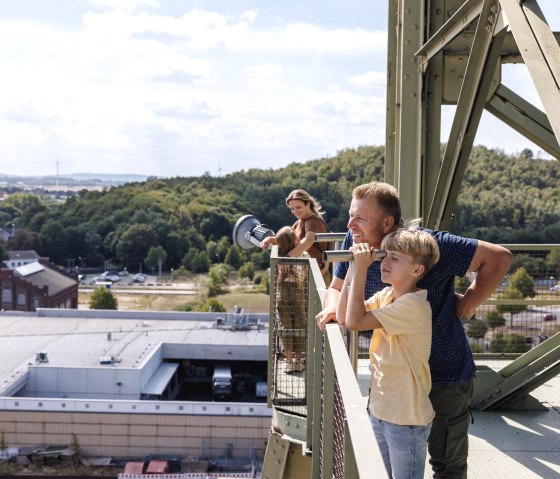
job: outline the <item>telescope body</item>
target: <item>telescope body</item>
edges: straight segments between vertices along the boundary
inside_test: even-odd
[[[353,261],[353,252],[349,250],[328,250],[324,251],[322,257],[324,262],[349,262]],[[387,255],[386,251],[382,250],[375,250],[374,261],[380,261]]]

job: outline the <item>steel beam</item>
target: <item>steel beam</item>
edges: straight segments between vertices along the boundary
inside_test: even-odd
[[[421,68],[414,54],[421,46],[423,41],[424,17],[424,3],[400,0],[398,4],[398,12],[396,22],[397,39],[396,56],[397,60],[394,120],[395,133],[392,152],[398,165],[393,171],[391,182],[398,188],[402,203],[404,217],[416,217],[420,215],[421,195],[423,129],[418,127],[422,124],[422,81]]]
[[[507,16],[512,33],[518,45],[522,45],[520,52],[533,80],[545,109],[556,137],[560,138],[560,48],[546,21],[536,0],[500,0],[503,9]]]
[[[453,15],[449,20],[442,25],[416,53],[416,56],[419,57],[423,67],[425,70],[428,61],[445,48],[445,46],[462,33],[466,26],[475,20],[482,13],[483,0],[466,0],[463,4]]]
[[[488,111],[554,157],[560,160],[560,146],[555,136],[546,114],[525,100],[501,83],[490,100],[486,105],[486,110]]]
[[[475,136],[494,72],[499,63],[499,57],[505,33],[504,25],[497,35],[495,31],[500,13],[500,9],[497,0],[485,0],[477,27],[472,50],[469,60],[448,142],[446,147],[435,193],[430,206],[430,211],[426,223],[429,228],[438,229],[444,229],[448,227]]]
[[[399,160],[396,146],[400,133],[397,129],[396,119],[397,104],[400,104],[397,95],[398,71],[400,70],[398,66],[401,60],[397,46],[398,6],[400,0],[388,0],[388,17],[387,68],[386,112],[385,170],[384,168],[385,181],[393,185],[397,185],[397,180],[398,164]]]
[[[489,368],[479,368],[474,385],[474,392],[471,404],[473,409],[486,410],[506,409],[513,410],[541,410],[546,408],[533,398],[529,393],[560,373],[560,333],[557,334],[545,341],[518,358],[497,373]]]

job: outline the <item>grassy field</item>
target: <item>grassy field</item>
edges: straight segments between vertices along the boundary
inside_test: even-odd
[[[140,292],[132,293],[114,293],[118,301],[118,310],[125,310],[175,311],[179,307],[187,303],[201,299],[200,292],[190,291],[185,291],[184,294],[170,294],[167,290],[162,290],[157,293],[144,293]],[[216,298],[224,307],[227,312],[232,312],[235,306],[243,308],[246,312],[261,313],[269,313],[269,295],[255,290],[247,284],[238,284],[232,281],[225,290],[225,293],[217,296]],[[79,309],[88,309],[88,305],[91,293],[83,290],[79,292]]]

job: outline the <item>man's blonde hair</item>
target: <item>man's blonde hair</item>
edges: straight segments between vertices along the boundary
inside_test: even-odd
[[[376,200],[379,207],[384,211],[387,216],[393,217],[395,226],[399,225],[401,221],[401,208],[397,188],[387,183],[374,181],[359,186],[354,189],[352,195],[354,199],[359,200],[372,198]]]
[[[402,227],[385,236],[381,245],[381,249],[396,251],[412,257],[414,263],[423,265],[426,268],[424,274],[439,261],[440,254],[438,245],[434,237],[430,234],[424,231],[413,228]]]

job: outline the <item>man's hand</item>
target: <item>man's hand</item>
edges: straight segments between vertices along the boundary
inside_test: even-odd
[[[476,311],[476,307],[470,309],[464,300],[464,295],[459,293],[455,293],[456,299],[456,311],[457,317],[461,320],[466,320],[470,319],[475,315]]]
[[[327,307],[317,314],[315,318],[316,322],[319,327],[321,331],[324,331],[327,323],[331,322],[336,320],[336,308],[332,308]]]

